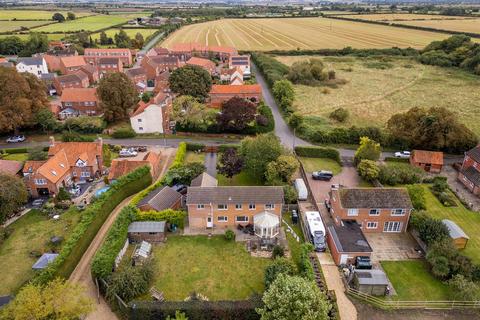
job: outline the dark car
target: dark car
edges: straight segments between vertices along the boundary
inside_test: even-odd
[[[314,180],[318,180],[329,181],[332,179],[333,175],[334,174],[330,171],[326,171],[322,170],[320,171],[316,171],[312,173],[312,177]]]
[[[372,264],[369,256],[358,256],[357,258],[356,256],[355,267],[358,269],[372,269]]]
[[[186,194],[187,190],[187,186],[186,186],[182,184],[176,184],[171,188],[183,195]]]
[[[317,252],[322,252],[326,251],[326,247],[327,247],[324,233],[321,231],[315,231],[313,236],[312,238],[314,246],[314,250]]]

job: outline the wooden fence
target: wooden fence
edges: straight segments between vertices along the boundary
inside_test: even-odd
[[[480,301],[406,301],[386,300],[364,293],[352,288],[348,287],[346,290],[347,294],[358,299],[362,300],[375,306],[384,309],[463,309],[480,308]]]

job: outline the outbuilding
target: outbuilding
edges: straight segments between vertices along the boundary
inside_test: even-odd
[[[157,243],[165,241],[165,235],[166,225],[165,221],[138,221],[130,224],[128,228],[128,238],[131,243],[139,243],[143,241]]]
[[[376,269],[370,270],[355,270],[353,281],[353,286],[359,291],[363,293],[378,296],[384,296],[386,292],[386,289],[389,283],[386,274],[382,270]]]
[[[411,155],[410,160],[411,165],[418,167],[422,169],[427,172],[440,173],[443,167],[444,162],[443,153],[441,152],[437,152],[421,150],[413,150]]]
[[[58,254],[54,253],[44,253],[35,263],[32,267],[32,269],[37,270],[41,270],[46,268],[48,264],[52,262],[57,258]]]
[[[361,256],[366,256],[370,257],[372,253],[372,250],[359,225],[354,221],[343,221],[341,226],[333,225],[327,226],[327,242],[329,246],[331,254],[336,265],[351,264],[355,262],[356,257]]]
[[[468,243],[469,237],[456,223],[448,219],[443,219],[442,222],[447,226],[449,233],[450,236],[454,243],[458,250],[459,249],[464,249]]]

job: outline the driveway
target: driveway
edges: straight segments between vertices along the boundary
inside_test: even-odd
[[[450,186],[465,202],[469,204],[470,209],[474,211],[480,212],[480,198],[471,193],[457,178],[458,177],[458,173],[453,167],[449,165],[445,165],[442,171],[442,175],[446,176]]]
[[[215,177],[217,176],[217,171],[216,167],[217,163],[217,153],[210,152],[205,154],[205,160],[204,164],[206,168],[206,171],[210,176]]]

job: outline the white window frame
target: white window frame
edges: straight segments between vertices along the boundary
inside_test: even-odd
[[[243,206],[242,204],[235,204],[235,209],[238,210],[242,210]]]
[[[384,224],[383,232],[388,233],[399,233],[401,232],[403,227],[403,223],[400,221],[385,221]],[[395,226],[399,227],[395,229],[393,227]],[[392,228],[390,228],[390,226],[391,224],[392,226]]]
[[[366,225],[366,229],[377,229],[378,227],[378,222],[374,221],[368,221]]]
[[[358,216],[359,210],[355,208],[350,208],[352,209],[348,209],[347,214],[347,216]]]
[[[205,205],[203,204],[197,204],[197,210],[201,210],[205,209]]]
[[[380,214],[380,209],[370,209],[369,212],[369,216],[379,216]],[[372,211],[375,211],[374,215],[373,213],[372,215]]]
[[[91,176],[90,172],[88,171],[82,171],[81,173],[81,177],[87,178]]]
[[[235,218],[235,222],[248,222],[249,221],[249,217],[248,216],[236,216]],[[240,217],[245,218],[245,220],[243,221],[244,220],[239,220]]]
[[[47,185],[47,183],[46,179],[35,179],[35,185]]]
[[[217,222],[223,222],[221,223],[228,222],[228,216],[218,216],[217,218]]]
[[[249,206],[249,210],[256,210],[256,204],[254,203],[250,203]]]
[[[267,204],[265,204],[265,210],[274,210],[275,208],[275,204],[269,203]]]
[[[397,209],[392,209],[391,212],[391,216],[405,216],[406,212],[406,210],[405,209],[395,208]],[[401,212],[399,215],[397,212],[399,209]]]
[[[228,210],[228,205],[226,204],[217,204],[217,210],[224,211],[224,210]],[[219,207],[221,206],[224,206],[224,208]]]

